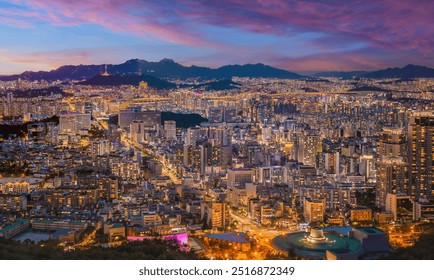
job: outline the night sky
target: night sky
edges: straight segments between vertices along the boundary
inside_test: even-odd
[[[88,64],[121,63],[128,59],[137,58],[154,61],[164,58],[172,58],[181,64],[217,67],[227,64],[262,63],[301,73],[331,70],[375,70],[387,67],[401,67],[411,63],[434,67],[434,0],[405,1],[389,0],[367,0],[361,1],[339,0],[315,1],[230,0],[202,1],[172,0],[130,0],[82,1],[64,0],[0,1],[0,74],[20,73],[26,70],[49,70],[65,64]]]

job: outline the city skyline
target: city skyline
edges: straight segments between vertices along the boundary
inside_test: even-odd
[[[361,260],[434,259],[434,53],[433,2],[422,0],[415,5],[409,1],[277,0],[240,1],[138,0],[84,1],[0,0],[0,156],[0,259],[39,259],[234,260]],[[233,270],[232,275],[292,275],[294,268],[286,266],[273,270],[267,266]],[[223,275],[226,270],[219,268],[213,272]]]
[[[29,70],[50,70],[66,64],[87,64],[118,63],[134,57],[155,61],[167,57],[172,57],[184,65],[197,65],[215,68],[227,64],[263,63],[287,70],[302,73],[322,71],[376,70],[389,67],[401,67],[407,64],[416,64],[433,67],[429,61],[433,58],[431,16],[434,4],[428,1],[419,1],[416,6],[411,0],[402,2],[384,1],[345,2],[339,1],[275,1],[264,3],[258,2],[246,4],[241,1],[222,1],[215,3],[200,1],[193,3],[186,1],[171,1],[167,3],[131,0],[129,1],[112,1],[103,5],[98,1],[75,2],[61,1],[0,1],[0,28],[4,39],[0,47],[0,74],[14,74]]]

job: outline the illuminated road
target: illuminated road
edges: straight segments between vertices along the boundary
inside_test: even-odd
[[[75,112],[76,109],[74,104],[71,102],[73,98],[70,98],[66,100],[67,103],[70,109],[70,112]]]
[[[99,118],[98,123],[102,129],[103,128],[104,130],[108,130],[109,126],[107,122],[102,119],[100,119]]]
[[[239,225],[242,231],[246,232],[248,231],[250,236],[252,236],[257,242],[256,249],[254,249],[255,253],[255,257],[259,259],[264,259],[266,255],[266,251],[275,252],[275,249],[272,247],[271,242],[273,238],[279,235],[283,235],[292,232],[296,232],[299,230],[277,230],[265,228],[256,222],[252,221],[248,218],[244,216],[240,216],[232,210],[229,210],[230,217],[240,223]]]
[[[181,184],[182,180],[178,177],[176,171],[172,169],[171,169],[163,162],[154,156],[153,151],[149,149],[138,143],[135,143],[130,140],[127,136],[125,132],[122,132],[121,137],[121,141],[127,146],[133,147],[143,152],[145,156],[153,156],[156,160],[162,164],[162,174],[169,177],[171,180],[173,184]]]

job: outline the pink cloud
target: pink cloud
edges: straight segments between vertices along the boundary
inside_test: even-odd
[[[28,53],[19,53],[9,50],[0,50],[0,65],[9,65],[16,69],[7,69],[11,67],[0,67],[0,71],[10,73],[18,73],[27,70],[31,70],[35,71],[40,70],[49,70],[57,68],[64,65],[69,65],[73,60],[73,64],[90,64],[101,63],[101,61],[109,62],[106,57],[118,57],[121,50],[117,49],[95,48],[93,49],[77,49],[57,51],[38,52]],[[111,61],[114,63],[119,63],[116,61]]]
[[[251,47],[247,45],[242,47],[220,42],[213,34],[209,27],[225,28],[232,31],[236,42],[239,32],[267,34],[288,40],[304,34],[315,33],[316,37],[301,39],[317,53],[289,59],[294,62],[314,64],[314,58],[318,59],[318,68],[334,65],[329,53],[336,53],[340,58],[336,59],[335,68],[369,68],[379,66],[400,58],[431,57],[434,52],[434,26],[431,21],[434,10],[434,2],[429,0],[412,1],[374,0],[357,1],[337,0],[324,1],[310,0],[299,1],[291,0],[250,0],[221,0],[217,1],[199,0],[195,1],[187,0],[114,0],[108,1],[92,0],[82,1],[56,0],[14,0],[15,8],[0,8],[0,13],[10,25],[19,24],[23,27],[32,26],[34,21],[48,22],[57,26],[65,26],[87,24],[96,24],[118,33],[130,33],[152,40],[162,40],[172,43],[213,49],[222,54],[237,56],[244,47]],[[279,48],[280,57],[289,57],[283,44]],[[249,53],[268,57],[267,50],[263,49],[261,54],[256,50]],[[387,57],[378,57],[379,52]],[[369,48],[370,52],[360,48]]]
[[[205,25],[244,29],[248,31],[290,37],[301,32],[323,32],[333,39],[334,35],[353,40],[357,40],[384,47],[391,47],[403,49],[416,49],[423,53],[433,52],[434,34],[434,27],[432,23],[432,15],[434,11],[434,1],[400,1],[384,0],[348,1],[344,0],[324,1],[290,1],[278,0],[270,1],[254,0],[250,1],[232,0],[210,1],[205,0],[193,1],[182,0],[174,1],[162,1],[150,0],[146,1],[130,0],[97,1],[39,0],[29,1],[23,0],[16,2],[34,8],[31,12],[27,11],[19,16],[47,20],[57,25],[70,25],[86,23],[95,23],[117,32],[132,32],[141,36],[159,38],[169,42],[190,45],[205,45],[217,48],[219,44],[207,39],[203,32],[196,27]],[[9,14],[19,15],[15,7]]]
[[[219,44],[205,39],[198,33],[191,29],[184,29],[182,25],[177,24],[174,18],[174,22],[161,20],[159,15],[153,12],[149,13],[146,8],[146,4],[139,1],[133,0],[98,1],[94,0],[84,1],[52,0],[43,0],[25,1],[18,1],[32,8],[37,14],[22,16],[31,19],[50,21],[53,25],[64,26],[84,24],[97,24],[116,32],[129,32],[149,39],[156,38],[173,43],[189,45],[201,45],[207,47],[219,48]]]

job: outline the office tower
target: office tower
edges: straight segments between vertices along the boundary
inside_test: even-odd
[[[143,121],[144,127],[152,129],[156,126],[161,124],[161,112],[155,111],[140,111],[140,108],[134,107],[136,108],[131,108],[124,110],[120,110],[119,117],[119,124],[120,128],[124,129],[130,126],[131,123],[135,120],[139,120]]]
[[[63,134],[74,134],[80,130],[89,130],[91,127],[91,118],[90,114],[83,114],[76,112],[68,112],[60,115],[59,124],[60,122],[60,133]]]
[[[88,114],[92,115],[93,111],[93,106],[92,102],[85,102],[83,105],[83,109],[82,113]]]
[[[434,148],[433,144],[434,132],[434,114],[431,112],[415,112],[410,118],[408,129],[408,152],[409,174],[409,179],[408,183],[409,187],[409,193],[414,200],[416,201],[421,198],[430,200],[433,196],[434,170]]]
[[[144,136],[145,132],[144,127],[144,122],[140,120],[134,120],[130,125],[130,138],[133,142],[138,143],[143,143],[144,141]]]
[[[174,121],[169,120],[164,122],[164,126],[165,136],[166,140],[176,140],[176,122]]]
[[[207,138],[208,134],[208,130],[205,128],[200,128],[196,127],[194,128],[189,128],[187,131],[186,139],[185,140],[185,144],[188,145],[195,146],[197,142],[203,140]]]
[[[89,130],[91,127],[91,115],[88,113],[83,114],[79,113],[75,113],[75,119],[76,121],[75,130]]]
[[[232,123],[237,122],[237,111],[236,107],[225,107],[224,110],[223,121],[228,123]]]
[[[227,198],[231,206],[242,207],[247,207],[249,199],[253,198],[257,196],[257,190],[256,185],[252,183],[255,182],[255,169],[249,169],[245,168],[243,169],[228,169],[227,178],[228,194]]]
[[[232,164],[232,146],[222,146],[220,149],[219,162],[220,166],[225,169],[226,168],[230,167]]]
[[[222,122],[223,118],[223,108],[221,107],[209,107],[208,110],[208,121],[211,123],[218,123]]]
[[[62,134],[71,134],[75,133],[76,125],[76,119],[74,114],[66,113],[68,114],[64,114],[60,115],[59,121],[60,129],[59,133]]]
[[[254,169],[244,168],[242,169],[229,169],[228,172],[227,177],[228,175],[227,183],[228,187],[245,187],[246,184],[254,182],[255,173]]]
[[[118,119],[119,127],[123,129],[124,129],[130,126],[130,125],[136,118],[136,113],[140,110],[137,108],[133,108],[135,109],[129,108],[131,109],[124,110],[120,110],[119,115],[119,121]]]

